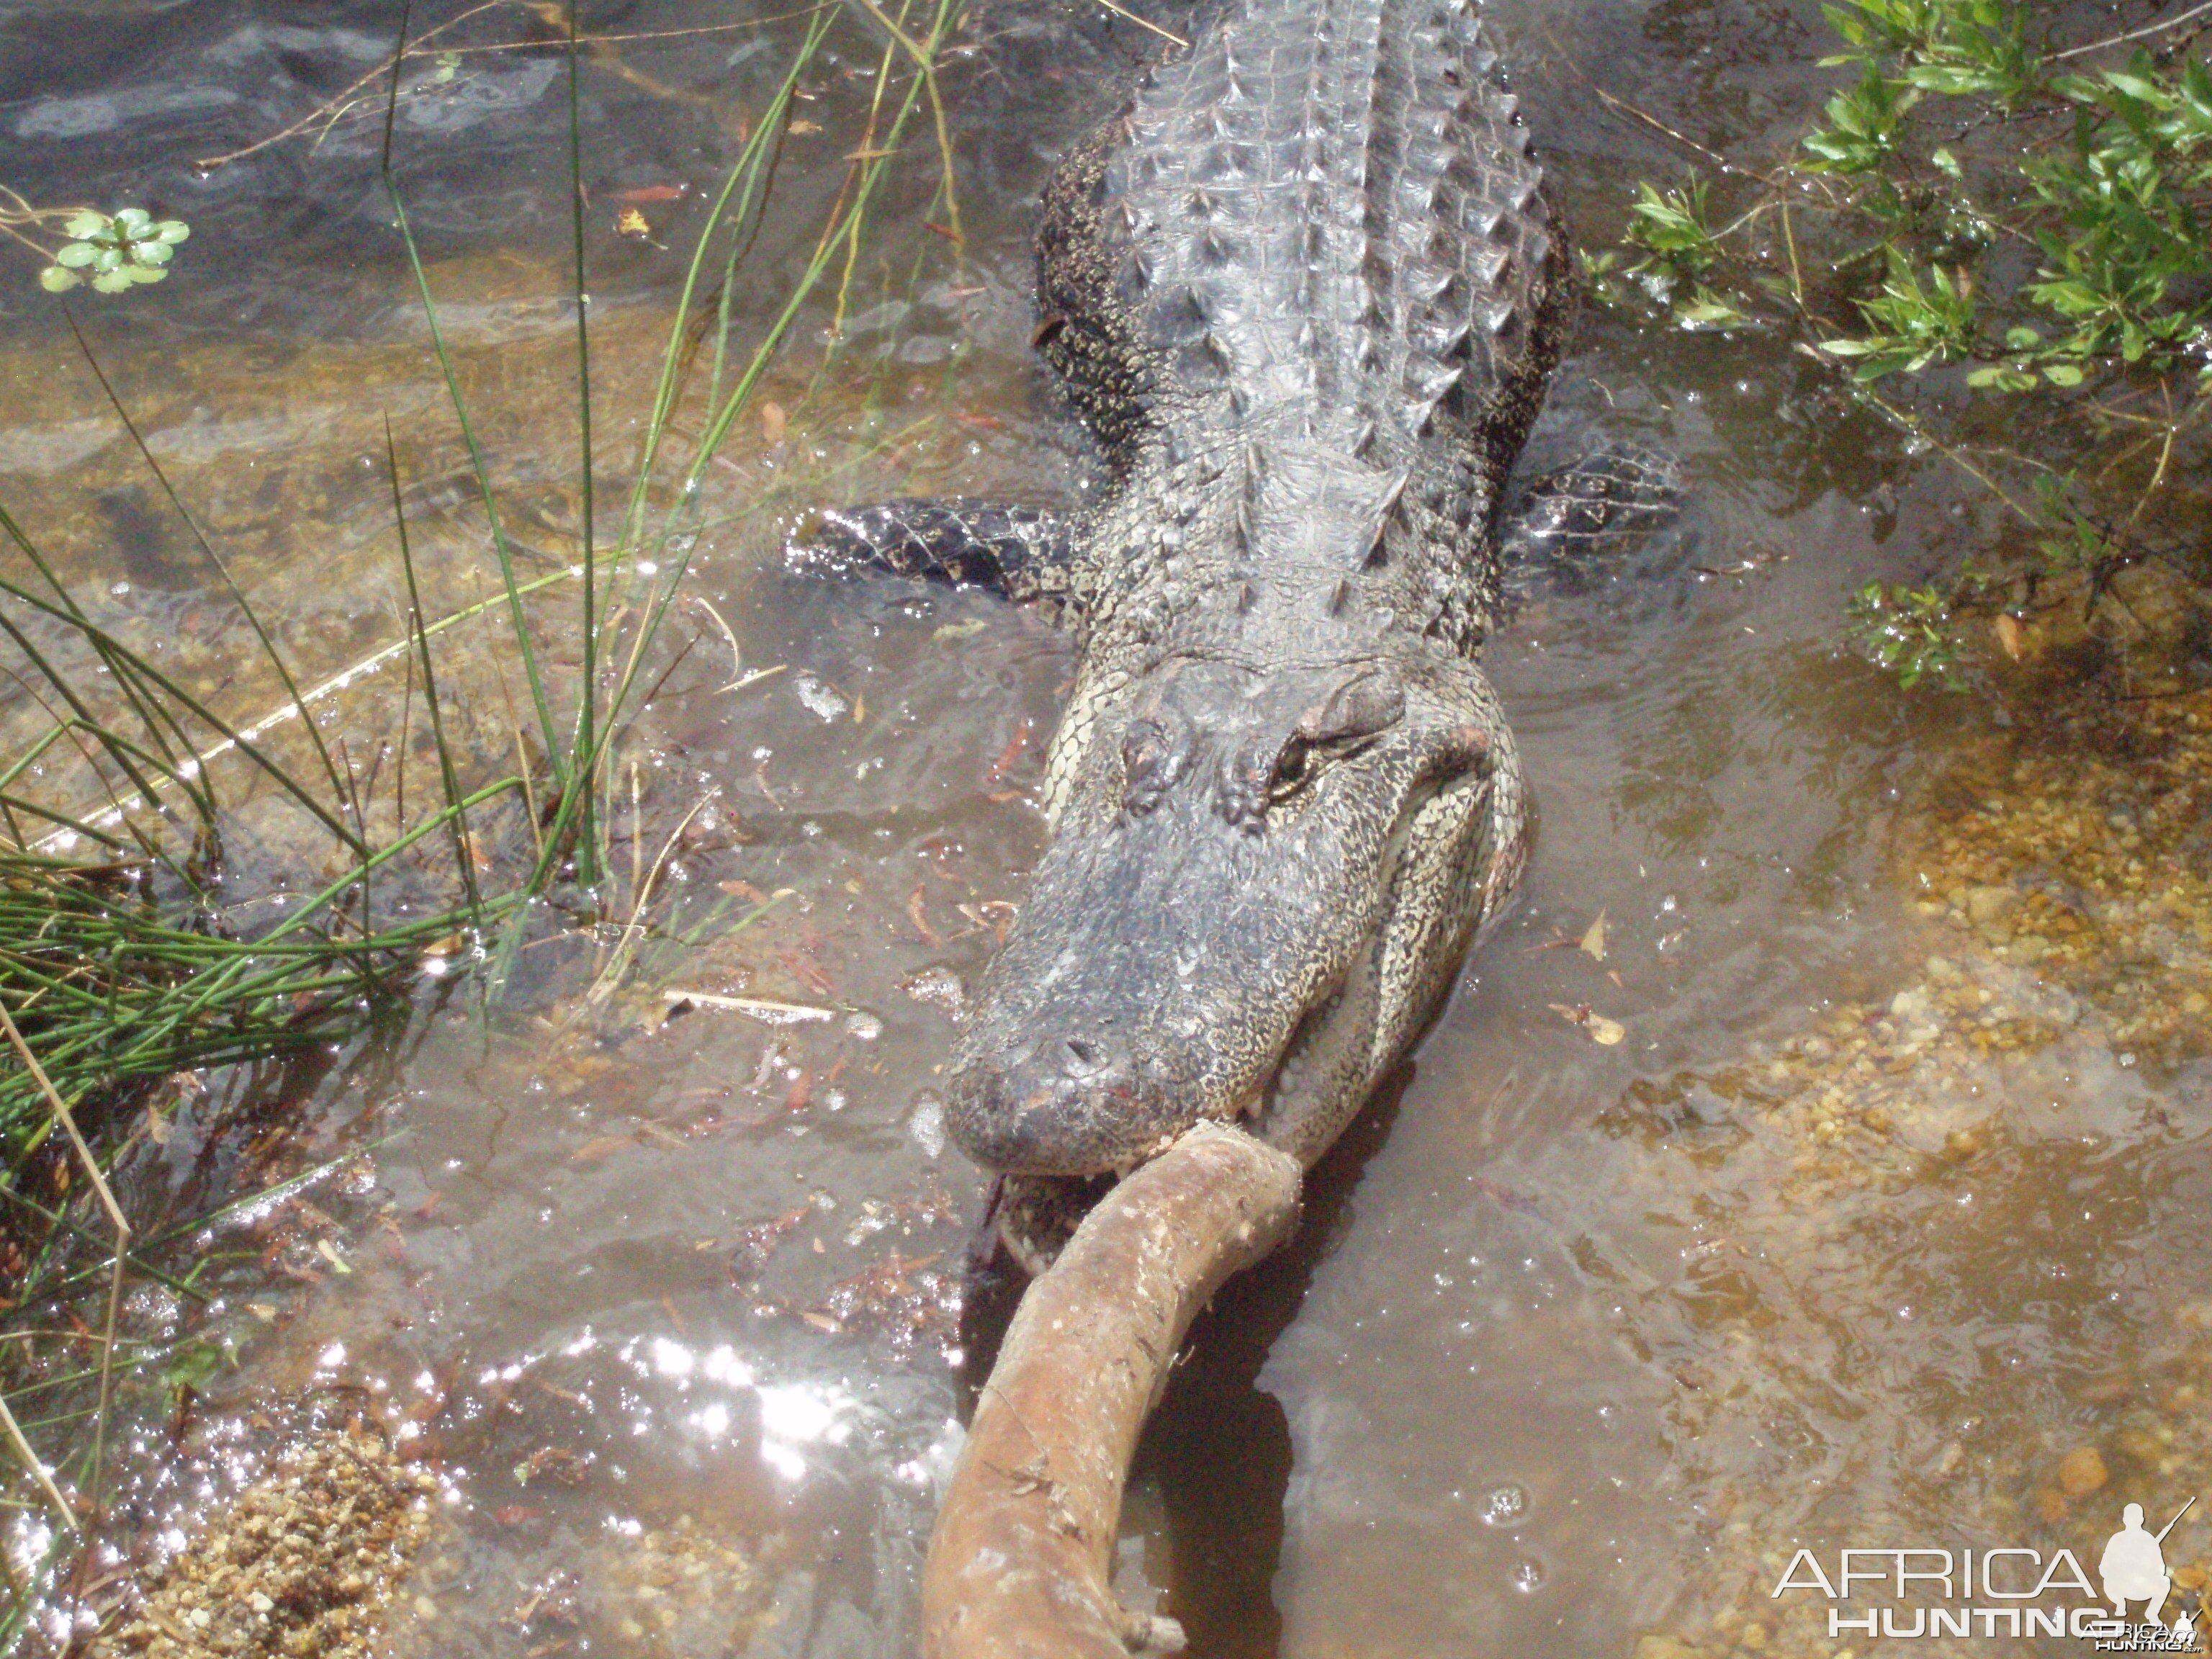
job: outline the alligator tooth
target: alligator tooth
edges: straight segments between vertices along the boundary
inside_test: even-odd
[[[1331,596],[1328,606],[1328,614],[1333,617],[1340,617],[1350,604],[1353,597],[1353,585],[1348,578],[1340,578],[1335,586]]]
[[[1256,589],[1253,583],[1248,580],[1240,583],[1235,595],[1235,607],[1239,614],[1248,614],[1252,610],[1256,600]]]

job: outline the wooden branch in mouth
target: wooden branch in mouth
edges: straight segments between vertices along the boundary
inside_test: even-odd
[[[980,1400],[932,1535],[922,1588],[925,1659],[1125,1659],[1131,1652],[1179,1650],[1184,1638],[1176,1620],[1124,1609],[1111,1594],[1110,1576],[1125,1480],[1145,1421],[1164,1389],[1176,1353],[1192,1321],[1228,1278],[1264,1258],[1288,1235],[1297,1213],[1302,1170],[1295,1160],[1237,1128],[1204,1121],[1112,1189],[1090,1212],[1051,1268],[1027,1289]]]

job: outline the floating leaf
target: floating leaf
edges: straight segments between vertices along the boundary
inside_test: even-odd
[[[57,264],[66,267],[81,267],[93,263],[99,256],[100,250],[93,244],[81,241],[70,243],[60,249],[55,256]]]
[[[2000,613],[1993,621],[1993,630],[2000,644],[2012,660],[2019,662],[2023,653],[2024,630],[2019,618],[2009,613]]]
[[[114,216],[115,224],[130,234],[134,235],[143,233],[153,224],[152,216],[141,208],[123,208]]]
[[[111,294],[125,291],[133,285],[131,275],[123,270],[103,270],[91,279],[91,285],[96,291]]]
[[[82,280],[75,272],[58,265],[49,265],[40,271],[40,279],[42,287],[48,292],[60,293],[78,286]]]
[[[110,222],[106,216],[94,211],[85,211],[74,216],[64,226],[64,233],[71,238],[82,240],[100,234],[108,228]]]
[[[1613,1046],[1623,1041],[1626,1034],[1626,1027],[1618,1022],[1594,1012],[1587,1004],[1571,1007],[1558,1004],[1550,1004],[1552,1010],[1571,1023],[1581,1026],[1595,1042],[1603,1046]]]
[[[130,251],[133,258],[142,264],[160,265],[167,264],[173,257],[173,249],[170,245],[158,240],[143,240],[131,243]]]
[[[177,245],[189,239],[191,232],[188,223],[177,220],[164,220],[154,225],[154,233],[161,242]]]
[[[1579,941],[1579,949],[1597,962],[1603,962],[1606,957],[1606,911],[1602,909]]]
[[[652,227],[641,210],[633,206],[624,208],[617,216],[615,228],[618,234],[641,237],[650,237]]]

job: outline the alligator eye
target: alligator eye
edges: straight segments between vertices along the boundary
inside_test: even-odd
[[[1279,757],[1269,786],[1268,795],[1271,802],[1280,802],[1297,793],[1310,779],[1316,770],[1311,747],[1302,739],[1294,738],[1284,748]]]

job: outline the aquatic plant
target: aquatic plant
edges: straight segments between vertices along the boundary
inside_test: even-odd
[[[128,206],[110,216],[86,207],[40,208],[7,186],[0,186],[0,232],[48,261],[40,273],[40,284],[49,292],[60,294],[87,284],[100,293],[113,294],[164,279],[177,249],[191,234],[189,224],[180,219],[156,219],[143,209]],[[51,247],[26,232],[58,228],[64,240]]]
[[[143,210],[131,206],[112,216],[88,210],[74,216],[62,228],[70,239],[54,254],[54,263],[40,272],[40,284],[50,292],[64,292],[85,282],[100,293],[118,293],[165,279],[176,247],[188,239],[191,228],[184,220],[156,220]]]
[[[1878,606],[1860,596],[1856,638],[1900,678],[1960,684],[1961,618],[2026,611],[2053,575],[2076,578],[2093,604],[2118,569],[2145,559],[2199,560],[2191,538],[2160,532],[2180,483],[2203,459],[2212,366],[2212,68],[2189,50],[2197,9],[2119,34],[2067,46],[2057,37],[2065,13],[1994,0],[1847,0],[1824,8],[1842,48],[1821,62],[1854,71],[1789,153],[1765,164],[1729,160],[1723,181],[1639,185],[1618,249],[1585,260],[1598,297],[1647,318],[1698,330],[1788,331],[1806,353],[1839,369],[1856,400],[1960,467],[2029,532],[1995,558],[1963,567],[1928,605],[1886,589]]]

